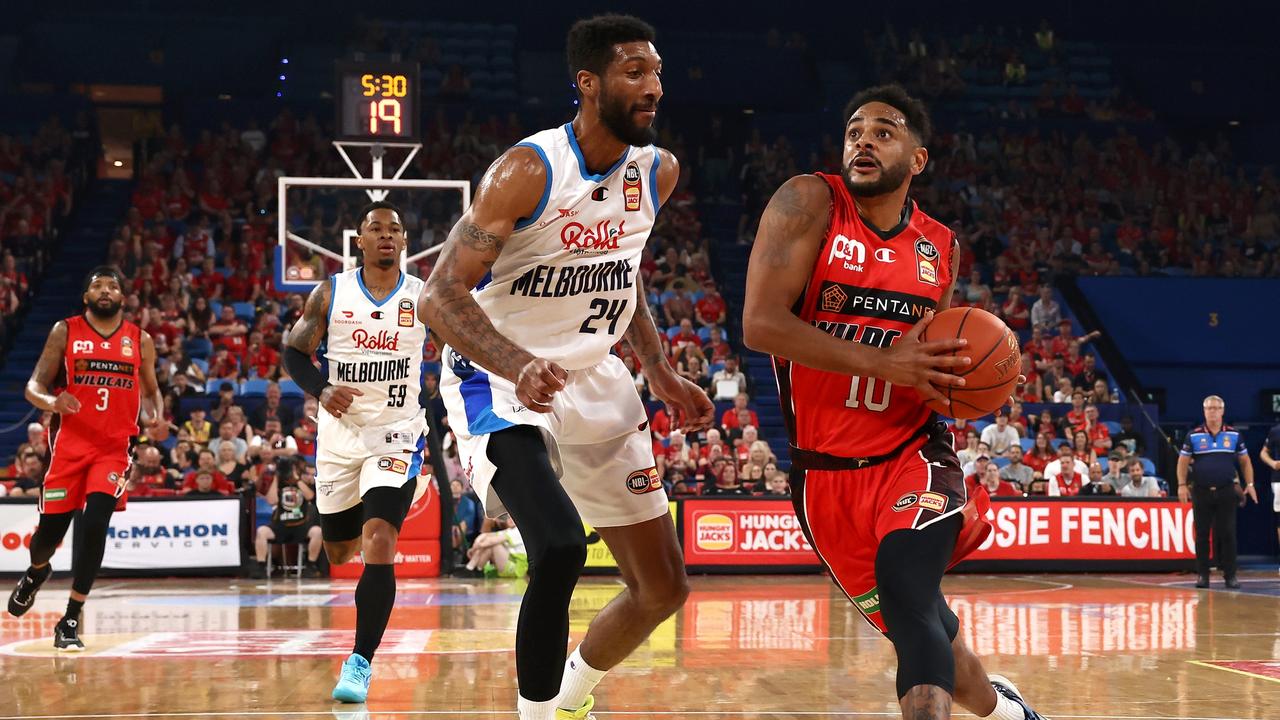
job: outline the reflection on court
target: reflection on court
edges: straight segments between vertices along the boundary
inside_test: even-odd
[[[338,667],[349,648],[354,618],[350,581],[106,581],[86,607],[86,654],[56,657],[49,638],[65,601],[66,582],[52,583],[25,618],[0,617],[0,718],[79,717],[305,717],[507,717],[514,703],[513,632],[523,586],[505,581],[444,580],[404,582],[384,646],[375,661],[374,681],[367,709],[336,706],[326,698]],[[1280,601],[1268,592],[1275,576],[1244,577],[1259,593],[1198,592],[1177,576],[968,576],[949,577],[944,588],[967,641],[986,661],[988,669],[1012,676],[1034,704],[1052,718],[1280,718]],[[694,577],[688,604],[604,682],[597,694],[599,717],[793,718],[895,718],[893,650],[823,577],[725,577]],[[593,616],[623,588],[615,578],[589,578],[574,593],[570,631],[578,639]]]

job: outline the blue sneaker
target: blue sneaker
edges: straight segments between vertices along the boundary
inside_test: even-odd
[[[343,665],[339,680],[332,693],[333,699],[344,703],[365,703],[367,696],[372,672],[370,662],[358,654],[352,653]]]
[[[1022,697],[1016,686],[1006,677],[994,674],[989,674],[988,678],[996,692],[1018,704],[1024,710],[1024,720],[1049,720],[1030,707]]]

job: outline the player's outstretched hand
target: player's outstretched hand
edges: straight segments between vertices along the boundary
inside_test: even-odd
[[[565,387],[568,372],[552,361],[540,358],[534,358],[524,365],[519,374],[516,386],[516,398],[526,407],[534,412],[547,413],[552,411],[551,403],[553,396]]]
[[[674,416],[671,408],[678,408],[685,420],[681,429],[685,432],[699,432],[712,426],[715,414],[714,405],[702,388],[673,372],[656,372],[649,378],[650,390],[655,397],[668,405],[668,415]]]
[[[922,319],[902,338],[885,350],[886,360],[875,374],[895,385],[913,387],[926,399],[946,403],[946,399],[936,387],[963,387],[965,379],[948,371],[966,367],[971,363],[969,358],[950,354],[966,346],[968,341],[960,337],[926,341],[921,341],[920,336],[934,316],[933,311],[927,311]]]
[[[320,405],[334,417],[339,418],[348,411],[356,396],[362,396],[363,392],[358,389],[344,386],[331,386],[325,388],[319,399]]]
[[[68,392],[64,391],[57,396],[53,405],[53,411],[59,414],[66,415],[78,413],[81,409],[81,404],[78,399]]]

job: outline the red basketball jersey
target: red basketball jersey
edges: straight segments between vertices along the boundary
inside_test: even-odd
[[[137,435],[140,399],[139,370],[141,359],[141,330],[133,323],[126,321],[110,336],[104,336],[97,332],[82,315],[66,319],[68,331],[64,360],[65,390],[78,399],[81,405],[80,412],[60,416],[56,444],[62,450],[69,441],[89,448],[98,447]]]
[[[898,340],[930,309],[936,309],[945,289],[950,285],[954,232],[923,213],[912,200],[900,225],[884,233],[864,223],[840,175],[817,174],[829,184],[833,199],[829,230],[807,286],[797,304],[799,317],[829,334],[848,341],[886,347]],[[849,376],[814,369],[776,357],[773,361],[784,415],[793,446],[842,457],[863,457],[885,454],[897,448],[929,420],[931,413],[915,389],[891,385],[878,378]]]

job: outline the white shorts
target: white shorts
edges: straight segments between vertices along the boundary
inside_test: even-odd
[[[321,408],[318,420],[316,467],[316,505],[320,514],[335,514],[359,504],[364,494],[374,487],[402,487],[411,478],[417,477],[422,467],[426,441],[424,416],[394,427],[360,428],[334,418]],[[419,492],[427,486],[419,482]]]
[[[620,527],[646,522],[669,512],[668,500],[656,470],[646,410],[635,389],[633,379],[619,358],[612,356],[591,368],[569,371],[565,389],[553,396],[551,413],[531,412],[517,400],[513,383],[487,373],[445,348],[440,389],[459,448],[460,460],[490,517],[501,516],[505,511],[490,484],[497,469],[487,454],[490,434],[517,425],[538,426],[547,444],[550,460],[564,488],[585,522],[595,527]]]

